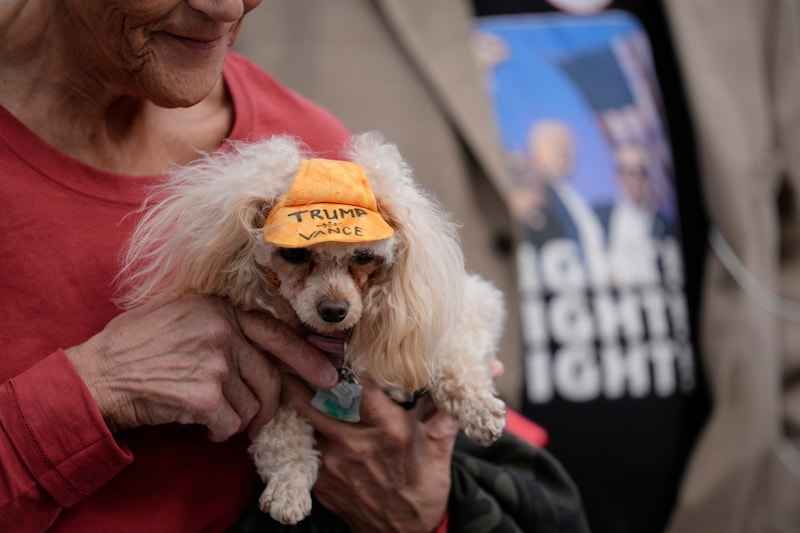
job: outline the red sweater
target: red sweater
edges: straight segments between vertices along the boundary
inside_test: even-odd
[[[141,428],[110,435],[91,396],[62,349],[79,344],[103,328],[119,311],[111,302],[112,280],[118,267],[119,252],[137,218],[128,215],[142,203],[145,187],[155,179],[116,175],[94,169],[61,154],[36,137],[4,109],[0,110],[0,348],[0,531],[61,531],[170,532],[221,531],[231,524],[254,495],[260,484],[246,451],[247,441],[242,435],[220,444],[209,443],[203,428],[179,425]],[[248,139],[286,133],[299,137],[315,151],[332,157],[349,134],[333,116],[277,83],[244,58],[232,53],[225,65],[224,76],[234,101],[236,116],[231,139]]]

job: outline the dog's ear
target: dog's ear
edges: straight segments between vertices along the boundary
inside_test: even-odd
[[[436,363],[450,344],[450,339],[456,330],[461,315],[465,281],[464,261],[456,226],[449,215],[433,197],[425,193],[414,180],[412,172],[395,147],[376,134],[366,134],[353,138],[351,158],[364,166],[375,193],[380,212],[397,233],[398,246],[395,261],[389,272],[389,282],[368,292],[363,316],[351,340],[353,351],[373,353],[376,359],[366,363],[370,374],[382,381],[413,391],[428,386],[438,371]]]
[[[263,222],[277,195],[287,189],[300,161],[302,150],[297,141],[289,137],[275,137],[268,140],[254,143],[231,143],[223,149],[169,174],[164,182],[154,189],[143,209],[141,219],[128,244],[122,270],[118,278],[120,289],[119,303],[125,307],[131,307],[161,296],[172,297],[191,292],[227,296],[239,304],[250,308],[257,288],[264,282],[255,260],[258,249],[266,246],[261,235]]]

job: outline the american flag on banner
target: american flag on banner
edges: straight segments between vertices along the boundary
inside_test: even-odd
[[[635,144],[644,147],[649,153],[652,166],[650,170],[657,197],[668,204],[674,200],[670,177],[674,171],[670,154],[667,133],[656,76],[647,42],[640,34],[616,38],[610,46],[575,53],[559,59],[559,66],[583,96],[596,115],[599,125],[612,145]]]

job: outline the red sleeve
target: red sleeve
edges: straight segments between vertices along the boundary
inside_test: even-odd
[[[59,350],[21,374],[0,385],[0,518],[0,530],[10,530],[11,526],[26,531],[44,530],[57,516],[62,508],[71,506],[104,484],[133,460],[129,451],[117,443],[107,428],[90,393],[63,351]]]
[[[548,435],[545,429],[525,417],[519,413],[509,408],[506,413],[506,431],[520,439],[536,447],[545,448],[548,442]]]

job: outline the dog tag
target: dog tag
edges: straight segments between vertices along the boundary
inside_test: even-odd
[[[340,371],[340,378],[337,384],[329,390],[319,389],[312,400],[312,405],[325,414],[344,421],[357,422],[361,419],[359,412],[362,393],[362,388],[351,371],[344,366]]]

